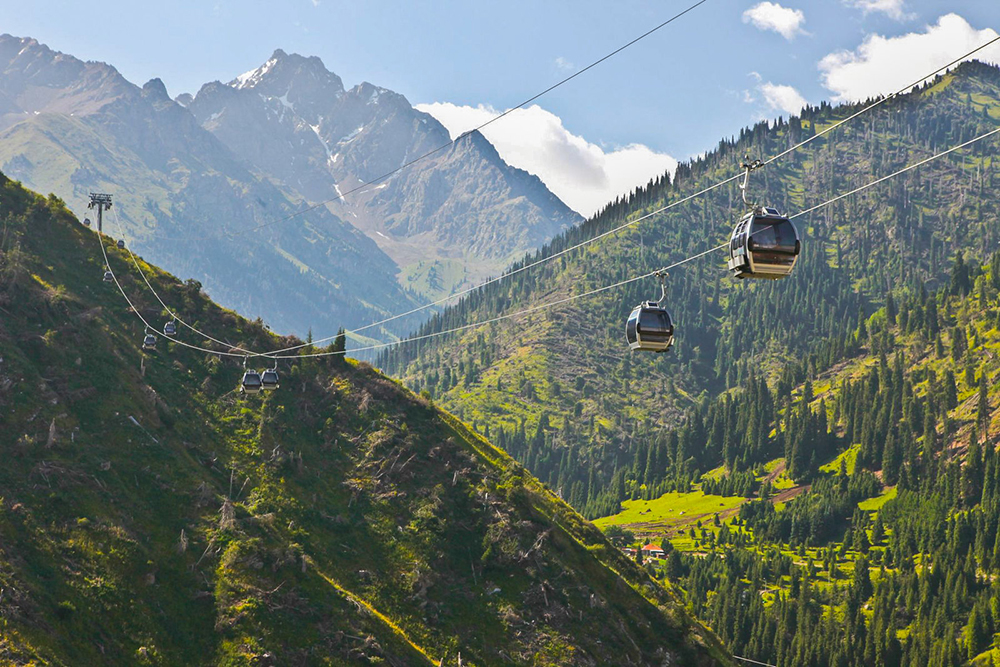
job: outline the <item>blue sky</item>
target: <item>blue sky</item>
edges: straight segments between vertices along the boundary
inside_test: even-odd
[[[365,80],[401,92],[414,104],[448,103],[449,107],[430,107],[451,130],[477,119],[476,108],[503,109],[518,103],[688,6],[694,0],[597,2],[588,0],[477,2],[343,2],[332,0],[240,0],[152,2],[125,0],[84,3],[62,0],[0,0],[0,32],[34,37],[54,48],[84,59],[110,62],[137,85],[159,76],[173,95],[196,91],[203,82],[227,80],[264,62],[275,48],[319,57],[350,86]],[[812,103],[886,88],[907,74],[905,65],[939,47],[942,54],[961,51],[966,43],[993,33],[975,32],[1000,26],[1000,3],[990,0],[958,0],[946,3],[917,0],[781,0],[777,2],[710,0],[688,15],[538,101],[540,108],[490,137],[509,161],[539,173],[547,183],[558,169],[565,179],[578,156],[557,154],[561,143],[577,141],[589,167],[560,194],[580,210],[592,205],[584,197],[591,186],[593,202],[624,183],[642,180],[675,158],[682,159],[713,147],[720,137],[736,134],[745,124],[782,114],[804,100]],[[553,140],[551,160],[532,156],[533,134]],[[947,29],[938,22],[946,14],[955,14]],[[616,148],[640,145],[611,159]]]

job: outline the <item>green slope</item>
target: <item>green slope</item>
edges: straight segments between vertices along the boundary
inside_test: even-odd
[[[677,269],[669,279],[669,305],[678,326],[678,343],[669,355],[630,354],[623,340],[623,325],[630,308],[659,291],[652,279],[524,317],[398,347],[378,360],[381,367],[483,429],[530,470],[590,517],[616,512],[618,496],[642,484],[648,451],[667,444],[664,428],[678,425],[687,411],[756,379],[789,386],[857,351],[856,326],[882,304],[888,288],[919,284],[938,286],[958,251],[984,260],[1000,241],[1000,228],[996,224],[1000,163],[994,158],[997,142],[991,139],[797,220],[805,250],[794,275],[783,282],[748,284],[728,277],[722,252]],[[834,131],[755,174],[754,197],[793,214],[996,127],[1000,113],[1000,68],[969,62],[957,70]],[[693,255],[725,240],[742,207],[734,182],[594,244],[480,290],[433,319],[417,333],[426,334],[490,318],[626,279]],[[675,178],[656,180],[555,241],[526,262],[548,256],[735,174],[745,152],[762,157],[774,155],[860,108],[822,104],[794,118],[747,129],[703,157],[679,167]],[[695,460],[670,483],[679,490],[719,462]]]
[[[57,199],[41,199],[0,175],[0,444],[7,462],[0,470],[0,661],[13,664],[208,664],[455,665],[481,665],[730,664],[715,637],[692,620],[671,594],[609,545],[600,533],[499,450],[457,420],[360,363],[301,360],[281,366],[283,388],[271,395],[245,398],[235,391],[242,369],[238,360],[202,355],[162,341],[154,353],[138,351],[142,330],[113,287],[100,281],[103,265],[96,235],[78,224]],[[161,295],[189,320],[236,344],[257,348],[291,343],[210,303],[198,288],[147,266]],[[105,238],[113,268],[141,313],[159,324],[165,318],[124,256]]]

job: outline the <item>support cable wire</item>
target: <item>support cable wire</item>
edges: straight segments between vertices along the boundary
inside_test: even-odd
[[[613,289],[654,276],[661,272],[665,272],[716,251],[727,248],[730,242],[726,242],[657,270],[596,289],[491,318],[442,331],[430,333],[402,340],[376,344],[352,349],[350,353],[380,349],[406,343],[420,341],[466,330],[533,313]],[[974,143],[1000,133],[1000,127],[981,135],[875,180],[790,216],[789,220],[800,217],[854,194],[858,193]],[[285,359],[345,355],[349,351],[332,351],[293,355],[284,355],[282,349],[268,354],[274,359]]]
[[[967,141],[908,166],[903,168],[898,171],[842,194],[828,201],[816,205],[789,217],[790,219],[805,215],[813,211],[885,181],[889,179],[919,167],[938,158],[965,147],[995,134],[1000,133],[1000,126],[991,131],[985,133]]]
[[[628,228],[743,177],[742,171],[737,174],[628,222],[531,263],[517,268],[482,283],[396,315],[345,332],[348,334],[360,332],[413,314],[432,307],[438,306],[537,266],[545,263]],[[845,118],[821,130],[795,145],[763,161],[760,166],[768,165],[813,141],[833,131],[848,122],[898,96],[983,49],[999,41],[999,35],[918,80],[878,100]],[[337,336],[333,335],[307,343],[277,350],[273,354],[287,352],[332,340]]]
[[[199,330],[179,317],[163,300],[152,286],[131,248],[131,242],[125,235],[125,230],[118,217],[117,208],[112,208],[117,232],[125,242],[125,247],[136,269],[143,279],[148,289],[173,320],[210,341],[225,346],[230,349],[240,350],[244,355],[261,356],[267,356],[267,353],[258,353],[215,338],[210,335]],[[175,337],[163,335],[174,342],[179,342]]]
[[[772,665],[772,664],[759,661],[735,655],[731,656],[737,660],[752,664],[758,665],[764,667],[777,667],[777,665]]]
[[[240,358],[246,358],[248,354],[213,350],[188,343],[165,335],[155,327],[151,326],[128,297],[121,285],[111,266],[104,243],[103,235],[99,231],[96,235],[104,258],[107,271],[111,273],[114,283],[130,308],[145,326],[147,331],[154,334],[159,337],[187,348],[206,353],[216,355]]]
[[[351,353],[385,348],[405,343],[418,341],[458,332],[539,311],[655,276],[658,272],[670,270],[715,251],[725,248],[729,245],[729,241],[660,269],[613,284],[551,302],[541,304],[522,310],[454,328],[402,340],[370,345],[350,350]],[[250,355],[242,353],[221,352],[200,347],[167,337],[150,325],[135,308],[122,288],[110,266],[104,245],[102,240],[100,246],[108,269],[112,274],[115,283],[122,295],[141,321],[157,335],[186,347],[207,353],[233,357],[264,356],[271,360],[346,355],[348,351],[333,351],[294,355],[280,354],[286,350]],[[790,220],[800,217],[849,196],[865,190],[890,179],[1000,132],[1000,127],[908,166],[890,174],[790,216]]]

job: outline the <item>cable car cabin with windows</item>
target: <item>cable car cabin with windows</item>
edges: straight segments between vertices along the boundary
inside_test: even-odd
[[[667,310],[654,301],[647,301],[634,308],[626,323],[626,338],[631,350],[646,350],[660,353],[668,351],[673,343],[674,327],[670,316]]]
[[[164,335],[171,336],[176,335],[177,330],[175,322],[171,320],[165,323],[164,328]]]
[[[154,350],[156,346],[157,339],[155,335],[147,332],[144,337],[142,347],[142,349],[147,350]]]
[[[670,316],[664,305],[666,301],[666,281],[668,274],[664,269],[653,273],[658,278],[661,288],[661,297],[659,301],[646,301],[635,307],[631,313],[626,323],[626,338],[631,350],[644,350],[658,352],[666,352],[673,344],[674,327]]]
[[[743,216],[733,231],[729,247],[730,256],[728,267],[737,278],[776,279],[783,278],[791,273],[800,253],[801,246],[797,231],[793,223],[773,208],[759,207]]]
[[[255,370],[247,370],[244,374],[241,385],[241,392],[248,394],[256,394],[260,392],[262,387],[262,380],[260,374]]]
[[[277,390],[279,386],[279,377],[276,368],[271,369],[268,369],[263,372],[261,378],[262,388],[267,391]]]

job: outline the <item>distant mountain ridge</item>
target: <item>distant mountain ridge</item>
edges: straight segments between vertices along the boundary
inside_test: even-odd
[[[233,236],[232,231],[250,229],[264,219],[282,217],[301,210],[301,200],[254,173],[248,165],[202,127],[188,110],[171,100],[162,82],[155,78],[140,88],[126,81],[113,67],[100,63],[86,63],[31,40],[2,35],[0,45],[0,168],[34,188],[58,194],[83,214],[89,191],[107,191],[117,196],[114,212],[123,222],[129,242],[149,258],[201,283],[223,304],[252,316],[261,315],[283,331],[303,334],[312,326],[327,330],[366,323],[385,314],[411,308],[417,301],[397,285],[394,263],[358,230],[321,208],[299,216],[279,229]],[[119,236],[112,214],[105,221],[105,232]]]
[[[182,95],[173,101],[159,78],[136,87],[108,64],[79,61],[31,39],[1,35],[0,40],[0,169],[36,190],[56,193],[83,215],[89,191],[113,192],[130,243],[152,260],[178,274],[198,280],[220,303],[251,316],[261,316],[278,330],[303,335],[310,329],[326,332],[363,325],[452,291],[455,287],[500,271],[509,261],[581,220],[535,177],[506,165],[485,138],[472,135],[363,193],[301,213],[310,203],[329,200],[449,141],[448,131],[430,116],[413,109],[403,96],[365,82],[346,91],[340,78],[318,59],[277,51],[265,64],[226,83],[207,83],[196,96]],[[384,334],[404,334],[422,321],[426,312],[393,322]]]
[[[448,130],[430,115],[414,109],[402,94],[364,82],[346,90],[339,76],[327,70],[319,58],[286,53],[279,49],[264,64],[225,83],[206,83],[188,105],[201,124],[235,152],[271,178],[303,193],[311,201],[325,201],[379,178],[430,152],[435,154],[350,197],[331,203],[330,209],[359,228],[380,245],[404,270],[430,258],[463,264],[465,282],[498,272],[510,261],[580,221],[580,217],[550,192],[538,178],[506,164],[492,145],[478,133],[467,134],[451,147]]]

